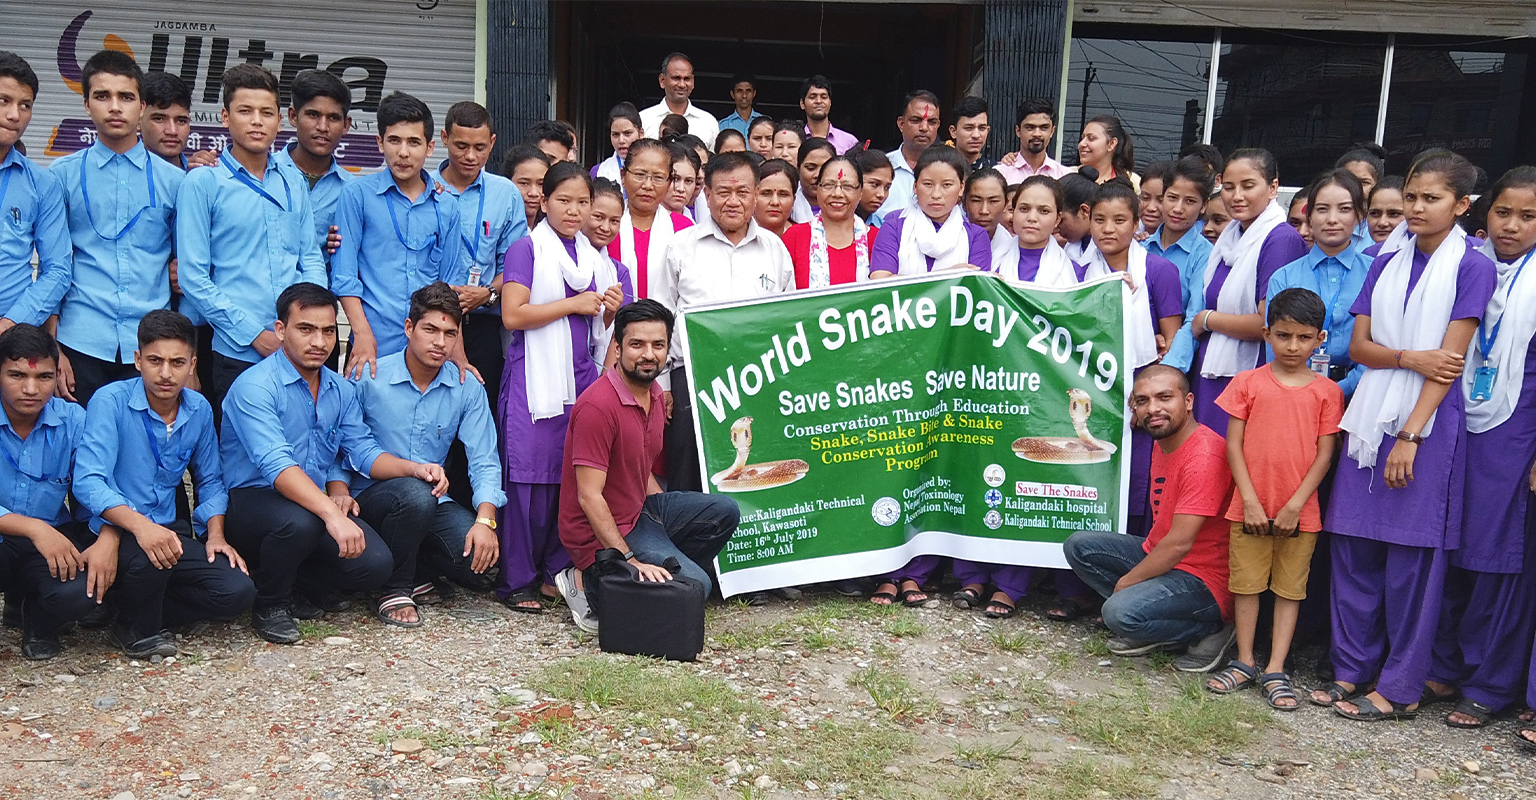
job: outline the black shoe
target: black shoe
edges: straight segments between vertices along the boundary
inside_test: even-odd
[[[252,626],[260,637],[275,644],[292,644],[298,642],[301,636],[299,629],[289,609],[283,605],[274,607],[253,609],[251,613]]]
[[[175,643],[159,632],[137,640],[132,638],[133,633],[122,626],[113,626],[108,637],[110,642],[131,659],[146,659],[158,656],[165,658],[177,655],[178,649]]]
[[[23,600],[19,608],[22,631],[22,654],[27,660],[42,661],[54,658],[62,652],[62,646],[57,629],[46,633],[36,630],[27,612],[28,601]]]
[[[115,615],[114,609],[104,603],[97,605],[84,617],[79,620],[79,626],[88,629],[102,629],[111,624]]]
[[[303,620],[314,620],[322,618],[326,611],[315,604],[311,602],[301,594],[295,593],[291,599],[290,614],[292,618]]]
[[[3,615],[3,619],[0,622],[5,627],[18,630],[22,628],[21,602],[19,598],[12,598],[8,597],[5,602]]]
[[[350,611],[354,604],[341,593],[332,591],[320,591],[307,596],[308,600],[325,613],[340,613]]]

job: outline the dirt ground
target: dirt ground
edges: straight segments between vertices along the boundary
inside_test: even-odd
[[[1457,800],[1527,796],[1536,782],[1536,762],[1514,747],[1508,718],[1481,732],[1452,731],[1442,723],[1443,706],[1412,722],[1365,725],[1310,706],[1289,715],[1271,712],[1254,693],[1217,699],[1168,666],[1168,657],[1131,660],[1109,656],[1095,624],[1044,622],[1042,601],[1027,601],[1015,619],[992,620],[939,603],[920,609],[887,609],[823,595],[756,608],[729,602],[710,606],[707,650],[696,664],[677,664],[602,655],[558,607],[542,616],[517,615],[483,596],[424,609],[427,625],[415,631],[392,630],[355,611],[308,624],[302,645],[282,648],[259,641],[242,622],[183,639],[181,656],[160,663],[130,662],[108,647],[100,630],[70,634],[65,655],[42,665],[24,661],[9,630],[0,657],[0,798],[222,799],[533,798],[953,798],[980,799],[1405,797]]]

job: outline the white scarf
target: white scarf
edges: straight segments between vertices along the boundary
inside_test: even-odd
[[[969,263],[969,238],[963,211],[957,206],[951,212],[943,224],[935,229],[930,218],[917,209],[903,210],[903,225],[898,249],[899,275],[918,275]],[[927,256],[934,259],[931,270],[926,261]]]
[[[791,223],[798,224],[808,222],[812,220],[818,213],[802,192],[796,191],[795,198],[790,217]]]
[[[1064,251],[1068,259],[1075,265],[1082,266],[1088,264],[1097,254],[1097,248],[1090,236],[1085,236],[1081,241],[1067,243],[1064,247]],[[1073,282],[1077,283],[1074,272]]]
[[[1257,313],[1256,287],[1258,264],[1264,242],[1275,226],[1286,223],[1286,214],[1278,203],[1272,202],[1244,231],[1239,224],[1230,224],[1222,233],[1209,256],[1202,284],[1202,292],[1209,286],[1220,263],[1228,264],[1230,269],[1213,310],[1228,314],[1245,315]],[[1212,331],[1200,374],[1207,378],[1221,378],[1234,376],[1257,365],[1263,342],[1237,339]]]
[[[635,248],[635,231],[630,212],[627,206],[621,219],[619,235],[620,253],[620,260],[630,271],[636,282],[636,297],[643,298],[649,296],[648,287],[649,269],[660,269],[667,247],[675,232],[671,213],[663,206],[658,205],[649,234],[647,257],[647,283],[641,283],[638,257]]]
[[[524,331],[524,368],[528,406],[533,422],[558,416],[577,400],[569,317],[560,317],[547,325]],[[575,239],[577,258],[573,260],[546,218],[529,234],[533,244],[534,260],[529,305],[540,305],[558,302],[567,298],[566,287],[580,292],[592,290],[600,274],[609,283],[597,287],[598,291],[606,290],[614,281],[606,275],[614,272],[612,265],[580,234]],[[602,332],[601,318],[589,328],[589,339],[593,347]]]
[[[813,289],[831,287],[830,260],[825,228],[821,215],[817,214],[810,222],[809,267],[808,288]],[[855,281],[860,283],[869,281],[869,251],[867,237],[868,225],[855,215],[853,219],[856,266]]]
[[[1067,287],[1079,283],[1075,268],[1066,251],[1053,237],[1048,237],[1046,246],[1040,257],[1039,266],[1032,284],[1051,287]],[[1014,271],[1014,278],[1022,280],[1018,275],[1019,263],[1023,251],[1021,247],[1019,257],[1010,262]]]
[[[1480,331],[1491,332],[1493,327],[1501,322],[1499,334],[1485,360],[1479,348],[1478,336],[1474,336],[1468,350],[1461,382],[1466,401],[1465,409],[1468,431],[1482,433],[1501,425],[1510,418],[1522,394],[1526,355],[1532,338],[1536,333],[1536,276],[1524,277],[1522,266],[1529,267],[1536,250],[1508,264],[1499,262],[1490,242],[1484,242],[1479,250],[1495,262],[1498,270],[1498,284],[1485,313]],[[1471,400],[1476,369],[1485,365],[1498,369],[1488,400]]]
[[[1017,265],[1019,256],[1018,238],[999,223],[990,239],[991,263],[992,271],[1001,272],[1010,265]]]
[[[1127,274],[1135,285],[1134,291],[1130,284],[1123,281],[1124,335],[1131,368],[1138,368],[1157,360],[1156,330],[1152,323],[1150,291],[1147,280],[1147,250],[1138,243],[1133,242],[1127,253]],[[1085,281],[1116,274],[1101,252],[1095,248],[1084,277]]]
[[[622,186],[622,164],[616,152],[614,155],[600,163],[595,174],[595,178],[606,178],[618,183]]]
[[[1455,226],[1431,257],[1411,296],[1406,293],[1416,246],[1416,237],[1410,237],[1383,268],[1370,300],[1371,337],[1376,343],[1394,350],[1429,350],[1441,348],[1455,299],[1460,263],[1467,249],[1467,238],[1459,226]],[[1425,378],[1407,368],[1365,370],[1339,427],[1350,433],[1346,452],[1362,469],[1375,467],[1382,436],[1400,432],[1418,401]],[[1433,413],[1420,433],[1427,438],[1432,433],[1435,417]]]

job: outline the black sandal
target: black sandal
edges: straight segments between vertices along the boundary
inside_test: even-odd
[[[1234,659],[1220,672],[1208,679],[1205,684],[1207,690],[1216,694],[1225,695],[1245,690],[1252,687],[1258,678],[1258,674],[1255,668]]]
[[[1485,727],[1491,720],[1495,714],[1492,708],[1467,698],[1463,697],[1455,706],[1450,714],[1445,717],[1446,726],[1459,729],[1479,729]],[[1452,721],[1451,714],[1459,714],[1476,719],[1476,723],[1471,724]]]
[[[923,591],[919,585],[919,588],[913,589],[904,589],[900,591],[899,598],[902,605],[909,607],[920,607],[926,604],[932,599],[928,592]],[[913,597],[921,596],[922,600],[914,600]]]
[[[525,588],[499,600],[504,606],[515,612],[535,615],[544,614],[543,604],[539,601],[539,592],[531,588]],[[531,606],[519,605],[519,604],[533,602],[538,604]]]
[[[1004,619],[1013,617],[1017,611],[1017,607],[1013,604],[1007,601],[995,599],[990,599],[983,612],[986,617],[996,619]],[[994,611],[993,608],[1005,609],[1001,611]]]
[[[1448,704],[1455,703],[1461,699],[1462,694],[1459,688],[1443,694],[1436,692],[1426,685],[1419,700],[1419,708],[1422,709],[1435,704]]]
[[[1353,721],[1368,722],[1395,721],[1410,721],[1416,718],[1418,710],[1409,710],[1408,704],[1402,704],[1388,700],[1390,707],[1390,711],[1381,711],[1367,697],[1364,696],[1348,700],[1357,707],[1355,712],[1347,712],[1337,705],[1333,705],[1333,711],[1340,716]]]
[[[1358,686],[1353,690],[1345,689],[1339,682],[1335,681],[1313,690],[1325,692],[1330,698],[1328,702],[1318,702],[1309,692],[1308,699],[1313,705],[1323,707],[1331,707],[1338,702],[1353,699],[1363,694]]]
[[[983,604],[982,601],[981,591],[967,587],[963,587],[952,595],[952,603],[955,608],[965,610],[972,610]]]
[[[1518,728],[1514,735],[1515,740],[1521,748],[1530,753],[1536,754],[1536,741],[1521,734],[1528,733],[1536,733],[1536,724],[1526,724]]]
[[[899,586],[893,582],[884,582],[876,586],[877,591],[873,592],[870,596],[869,600],[873,603],[878,599],[884,599],[888,602],[874,604],[887,606],[892,605],[898,600],[898,595],[896,591],[879,591],[880,586],[890,585],[895,589]]]
[[[1096,602],[1081,603],[1072,598],[1063,598],[1057,607],[1049,609],[1044,613],[1049,620],[1064,622],[1071,621],[1096,612],[1102,607],[1102,601]]]
[[[1295,692],[1291,676],[1284,672],[1273,672],[1259,676],[1258,681],[1266,702],[1271,708],[1278,711],[1290,712],[1300,709],[1300,699]],[[1277,701],[1288,698],[1294,701],[1291,705],[1282,705]]]
[[[404,628],[417,628],[422,626],[422,616],[418,605],[406,594],[400,593],[381,597],[375,610],[375,617],[385,624]],[[407,621],[398,619],[392,616],[390,612],[396,610],[409,607],[416,610],[417,617],[416,621]]]

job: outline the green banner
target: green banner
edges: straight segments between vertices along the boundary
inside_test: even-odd
[[[741,505],[741,526],[716,561],[724,595],[888,572],[925,553],[977,561],[1051,567],[1065,566],[1059,543],[1076,530],[1124,530],[1129,455],[1121,282],[1115,278],[1060,290],[1025,287],[986,273],[947,274],[878,281],[760,301],[689,308],[680,323],[707,492],[728,492]]]

